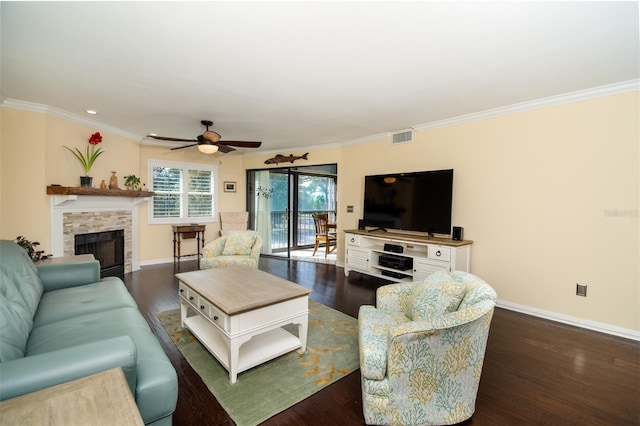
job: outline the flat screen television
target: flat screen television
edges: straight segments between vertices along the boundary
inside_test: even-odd
[[[431,234],[451,234],[451,226],[453,179],[453,169],[442,170],[365,176],[363,222],[365,226],[385,230],[389,229],[425,232]]]

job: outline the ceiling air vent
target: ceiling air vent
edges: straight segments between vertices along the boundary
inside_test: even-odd
[[[413,131],[411,130],[406,130],[408,131],[397,132],[399,133],[394,133],[393,136],[392,143],[395,144],[400,143],[411,142],[413,138]]]

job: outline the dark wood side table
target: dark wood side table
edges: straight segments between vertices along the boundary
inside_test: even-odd
[[[173,225],[173,244],[174,264],[176,260],[180,262],[180,257],[191,256],[195,254],[181,254],[181,243],[182,239],[190,239],[197,238],[197,251],[198,269],[199,267],[199,262],[201,254],[201,249],[205,244],[204,234],[206,225]]]

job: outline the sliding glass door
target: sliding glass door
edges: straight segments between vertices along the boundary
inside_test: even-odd
[[[247,204],[250,215],[250,227],[260,233],[263,239],[262,254],[290,258],[292,251],[312,247],[315,241],[315,228],[312,215],[318,213],[328,213],[330,220],[335,222],[336,216],[337,168],[336,164],[317,166],[277,168],[247,171]]]
[[[315,227],[313,218],[313,214],[328,213],[329,217],[329,222],[335,223],[336,217],[336,177],[307,171],[292,171],[294,184],[296,191],[296,195],[294,202],[296,207],[293,212],[292,228],[293,232],[294,249],[305,248],[314,245],[315,241]]]

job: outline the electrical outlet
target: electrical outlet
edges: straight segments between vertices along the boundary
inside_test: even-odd
[[[347,213],[353,213],[354,211],[354,207],[352,206],[347,206]]]
[[[587,285],[585,284],[577,283],[576,286],[576,295],[579,296],[586,297],[587,295]]]

